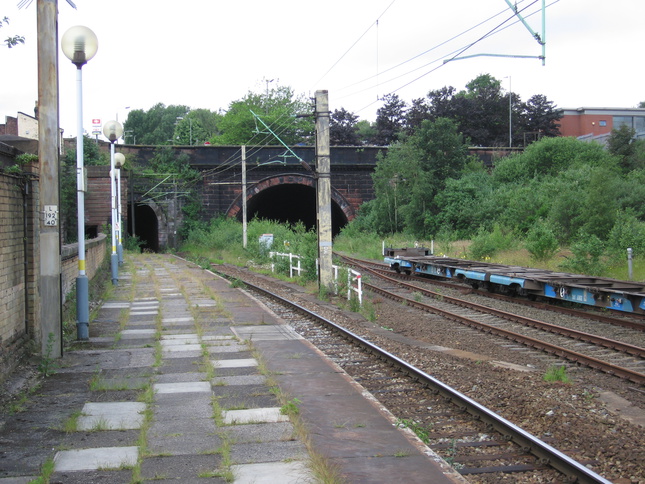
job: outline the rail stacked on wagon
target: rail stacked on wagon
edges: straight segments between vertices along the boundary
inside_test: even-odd
[[[630,313],[645,314],[645,285],[634,282],[514,266],[435,256],[426,248],[384,248],[384,261],[396,272],[412,273],[460,281],[470,284],[473,288],[482,288],[491,291],[534,298],[541,297],[610,309]]]

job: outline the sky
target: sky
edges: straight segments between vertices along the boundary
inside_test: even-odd
[[[489,74],[501,81],[504,91],[511,90],[525,101],[535,94],[543,94],[559,108],[596,107],[636,107],[645,97],[641,56],[645,0],[546,0],[546,64],[534,57],[542,55],[542,47],[503,0],[327,0],[320,2],[301,0],[108,0],[73,0],[76,10],[65,0],[58,0],[59,39],[71,26],[84,25],[95,31],[99,44],[97,55],[83,67],[83,129],[91,133],[93,119],[126,121],[130,109],[148,110],[157,103],[223,111],[250,92],[264,92],[278,85],[292,87],[295,93],[311,99],[317,90],[328,90],[330,110],[344,108],[365,120],[374,121],[383,96],[395,92],[406,104],[446,85],[461,90],[479,74]],[[21,111],[32,116],[37,94],[37,0],[18,9],[29,0],[0,0],[0,19],[7,17],[10,23],[0,28],[0,40],[16,34],[25,36],[25,44],[10,49],[0,46],[0,123]],[[77,135],[76,67],[59,51],[60,125],[66,137]],[[541,0],[517,0],[517,7],[532,30],[542,36]]]

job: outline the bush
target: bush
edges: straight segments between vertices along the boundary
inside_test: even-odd
[[[473,239],[469,249],[470,257],[476,260],[482,260],[494,256],[497,252],[509,249],[513,246],[514,238],[512,234],[505,234],[497,223],[494,227],[492,232],[487,232],[481,228]]]
[[[525,244],[526,249],[528,250],[534,260],[539,261],[545,261],[551,259],[557,252],[559,248],[558,240],[550,226],[545,221],[540,220],[529,230]]]
[[[606,268],[606,263],[601,259],[604,254],[605,244],[596,236],[585,233],[581,233],[577,238],[576,242],[571,246],[572,256],[561,265],[564,270],[594,276],[602,274]]]

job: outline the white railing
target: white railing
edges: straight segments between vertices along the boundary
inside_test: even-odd
[[[356,293],[360,305],[362,305],[362,297],[363,293],[362,288],[362,277],[360,273],[349,268],[347,268],[348,273],[347,290],[347,299],[351,300],[352,293]],[[298,276],[306,270],[301,267],[301,261],[302,257],[291,253],[270,252],[269,254],[270,258],[279,257],[289,259],[289,269],[290,277],[293,277],[294,272],[297,272]],[[334,281],[334,288],[336,293],[338,293],[338,283],[340,267],[336,265],[332,265]],[[275,264],[272,262],[271,267],[272,272],[275,272]],[[316,258],[316,273],[318,273],[318,261]],[[294,266],[294,258],[298,262]]]
[[[351,296],[352,292],[355,292],[358,298],[359,303],[362,307],[362,277],[360,273],[348,268],[348,282],[347,299],[351,301]]]
[[[300,276],[302,271],[305,270],[301,268],[301,264],[300,262],[301,256],[296,255],[291,253],[285,254],[287,253],[271,252],[269,254],[272,259],[275,255],[276,256],[284,258],[289,258],[289,263],[290,277],[293,277],[293,273],[297,272],[298,276]],[[275,264],[272,262],[271,267],[272,272],[275,272]],[[293,261],[295,258],[297,261],[297,265],[294,266]]]

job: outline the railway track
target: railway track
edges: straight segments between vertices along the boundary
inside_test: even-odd
[[[558,356],[576,364],[581,364],[630,381],[639,384],[645,384],[645,349],[631,344],[588,333],[503,311],[455,297],[448,296],[401,281],[362,265],[362,270],[377,276],[377,283],[363,283],[363,287],[373,292],[423,311],[431,312],[485,332],[497,335],[533,348]],[[408,297],[410,292],[415,292],[415,298]]]
[[[430,279],[413,274],[399,273],[394,273],[388,264],[358,259],[335,253],[335,256],[351,266],[372,271],[377,274],[381,274],[398,280],[422,282],[440,286],[459,290],[468,287],[471,293],[486,297],[542,310],[546,310],[605,323],[630,329],[645,332],[645,316],[635,313],[623,316],[611,315],[592,307],[585,309],[578,309],[562,305],[508,296],[501,294],[472,288],[468,285],[436,279]]]
[[[264,288],[246,281],[238,273],[234,277],[243,281],[257,294],[266,299],[267,304],[293,327],[332,359],[398,417],[398,425],[412,431],[431,448],[449,462],[463,475],[474,482],[498,482],[503,476],[515,478],[515,482],[556,482],[609,483],[605,479],[587,468],[591,461],[580,462],[527,432],[399,357],[381,348],[372,342],[319,315]]]

